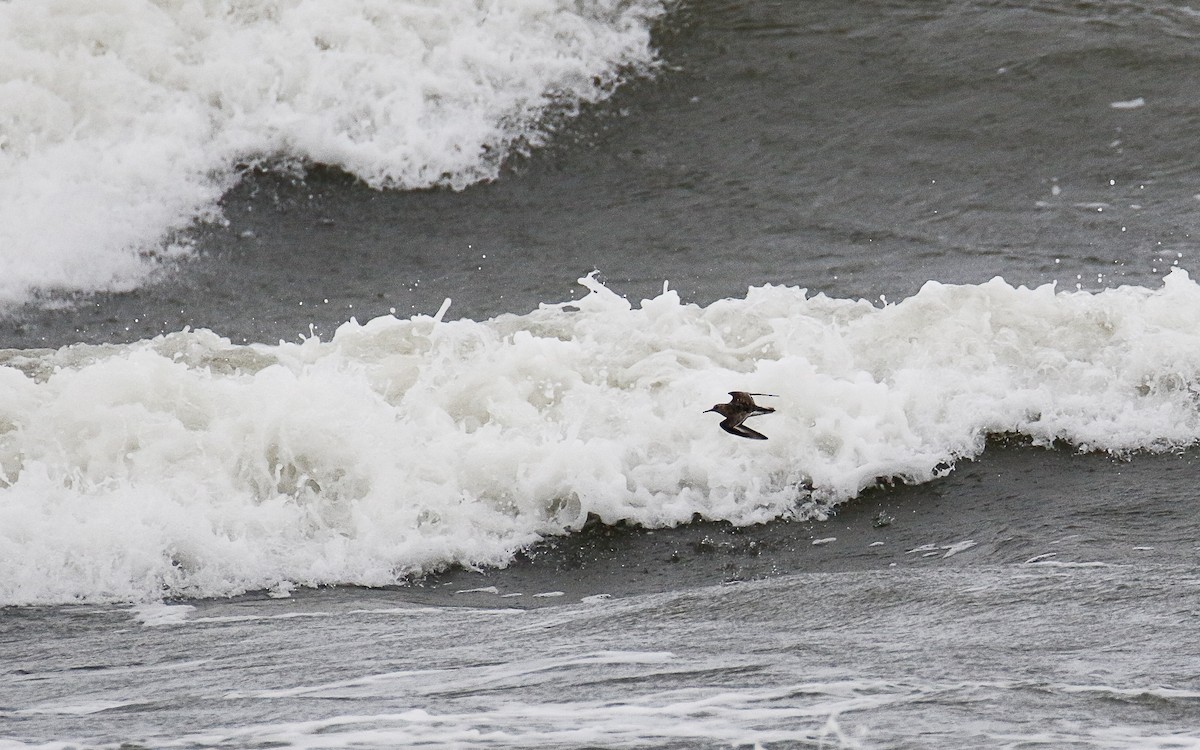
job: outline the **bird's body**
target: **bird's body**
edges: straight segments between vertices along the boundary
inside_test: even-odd
[[[774,396],[774,394],[754,393],[735,391],[730,393],[731,399],[729,403],[715,404],[709,411],[718,413],[726,418],[719,425],[722,429],[733,435],[750,439],[767,440],[766,436],[744,425],[745,420],[753,416],[773,413],[776,409],[759,405],[754,402],[753,396]]]

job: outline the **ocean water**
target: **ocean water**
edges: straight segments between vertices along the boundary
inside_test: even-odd
[[[533,747],[1200,748],[1200,531],[1195,492],[1200,424],[1200,301],[1195,234],[1200,217],[1199,10],[1168,2],[704,2],[497,0],[489,2],[6,2],[0,14],[0,748]],[[738,389],[777,409],[750,422],[768,441],[737,440],[703,411]]]

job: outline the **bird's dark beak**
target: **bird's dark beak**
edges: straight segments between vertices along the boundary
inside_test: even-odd
[[[715,412],[716,411],[715,407],[704,411],[704,412],[701,413]]]

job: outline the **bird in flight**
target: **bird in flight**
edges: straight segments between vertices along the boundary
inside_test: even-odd
[[[735,391],[730,393],[731,402],[717,404],[705,412],[716,412],[726,418],[718,425],[724,430],[733,435],[750,439],[767,440],[766,436],[742,424],[750,417],[775,412],[774,408],[759,405],[754,402],[752,396],[764,396],[775,397],[775,394],[754,393]]]

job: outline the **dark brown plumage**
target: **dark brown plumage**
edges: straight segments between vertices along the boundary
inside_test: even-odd
[[[774,397],[774,394],[754,393],[735,391],[730,393],[731,399],[729,403],[717,404],[705,412],[715,412],[725,417],[719,426],[727,432],[736,436],[752,439],[767,440],[766,436],[742,424],[749,417],[775,412],[774,408],[759,405],[754,402],[752,396],[767,396]]]

